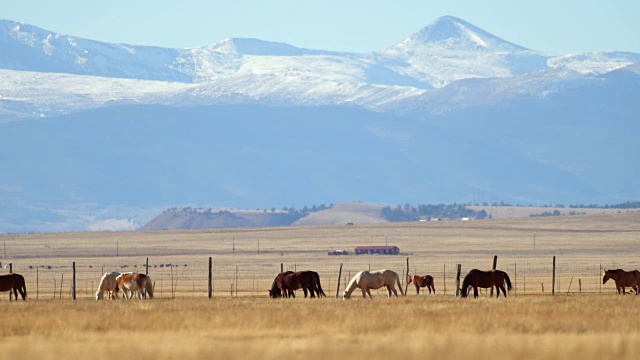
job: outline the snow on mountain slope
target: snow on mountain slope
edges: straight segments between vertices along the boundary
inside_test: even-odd
[[[177,49],[104,43],[54,33],[32,26],[0,19],[0,69],[4,69],[0,78],[0,121],[33,116],[47,116],[116,103],[178,104],[184,106],[203,104],[257,103],[290,106],[352,104],[376,110],[417,107],[424,109],[423,99],[437,99],[437,106],[425,110],[438,112],[476,103],[481,100],[500,99],[527,92],[538,95],[551,92],[559,85],[554,77],[588,77],[623,68],[640,60],[640,54],[613,52],[553,56],[530,50],[501,39],[460,19],[446,15],[387,50],[363,54],[304,49],[287,44],[253,39],[230,38],[211,45],[185,49]],[[499,96],[474,91],[486,91],[487,86],[494,91],[499,82]],[[434,91],[451,84],[456,85],[443,91]],[[478,79],[485,79],[486,86],[479,84]]]
[[[627,52],[612,52],[595,52],[580,54],[574,54],[551,57],[547,62],[550,68],[556,69],[561,68],[572,70],[585,74],[602,74],[616,70],[640,61],[640,54]]]
[[[542,54],[505,41],[455,17],[446,16],[438,19],[432,24],[426,27],[392,47],[379,53],[391,60],[403,60],[404,64],[391,66],[392,70],[418,78],[438,88],[457,80],[468,78],[508,77],[520,73],[546,69],[546,56]]]
[[[0,70],[0,122],[30,117],[47,117],[105,106],[120,104],[158,104],[183,106],[232,104],[243,103],[268,104],[281,106],[300,105],[355,105],[370,108],[377,108],[388,102],[423,94],[426,90],[413,87],[391,86],[369,84],[363,81],[355,82],[347,82],[339,72],[331,76],[322,77],[306,75],[300,75],[288,77],[267,72],[250,72],[205,83],[187,83],[86,76],[70,74],[46,73],[5,70]]]
[[[115,104],[140,103],[154,103],[155,98],[187,89],[196,85],[183,83],[89,76],[69,74],[4,70],[0,69],[0,123],[3,119],[2,112],[11,113],[16,117],[43,117],[63,114]]]
[[[171,67],[178,54],[179,50],[155,47],[112,44],[57,34],[33,26],[0,19],[0,68],[15,70],[68,73],[73,74],[169,81],[191,81],[183,74]]]

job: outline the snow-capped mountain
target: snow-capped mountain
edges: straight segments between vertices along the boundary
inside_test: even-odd
[[[585,77],[606,73],[640,61],[640,53],[608,52],[554,56],[527,49],[499,38],[455,17],[445,16],[389,48],[374,53],[346,53],[298,48],[288,44],[252,39],[226,39],[212,45],[183,49],[177,49],[105,43],[53,33],[37,27],[0,19],[0,69],[4,69],[0,81],[0,119],[8,122],[12,119],[68,113],[115,103],[138,103],[188,106],[243,103],[283,105],[355,105],[379,111],[394,106],[404,109],[416,99],[428,96],[431,91],[465,79],[513,78],[516,83],[521,75],[524,82],[534,72],[536,78],[551,79],[562,74]],[[530,91],[540,89],[539,95],[551,91],[539,85]]]

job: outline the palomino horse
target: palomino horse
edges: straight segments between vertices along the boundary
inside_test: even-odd
[[[621,269],[609,270],[605,269],[603,273],[603,284],[605,284],[609,279],[613,279],[615,283],[617,290],[618,294],[622,293],[624,296],[625,292],[625,287],[631,287],[635,291],[637,296],[640,286],[640,271],[636,270],[630,271],[625,271]]]
[[[412,277],[408,275],[407,278],[407,284],[411,284],[413,281],[414,287],[415,285],[416,292],[419,296],[420,287],[427,287],[430,295],[433,292],[435,295],[434,281],[433,277],[429,275],[423,276],[415,275]]]
[[[96,300],[100,300],[104,298],[104,292],[107,292],[109,299],[116,299],[115,292],[117,285],[117,277],[122,274],[118,272],[111,272],[109,273],[105,273],[102,277],[97,291],[95,295]]]
[[[506,298],[507,294],[503,284],[506,282],[508,291],[512,289],[510,278],[506,272],[499,270],[482,271],[477,269],[472,269],[464,278],[461,289],[461,297],[466,298],[469,293],[469,287],[473,287],[474,291],[474,298],[478,298],[478,287],[483,288],[490,288],[495,286],[497,291],[497,298],[500,294],[501,289]]]
[[[143,289],[149,297],[153,300],[153,286],[152,281],[150,277],[144,274],[138,273],[134,274],[122,274],[117,277],[117,286],[115,290],[116,297],[118,292],[121,288],[123,292],[123,298],[128,300],[132,297],[134,292],[138,294],[138,299],[144,299]]]
[[[8,274],[0,275],[0,291],[13,291],[14,296],[17,301],[18,299],[18,291],[25,302],[27,294],[26,287],[24,278],[22,275],[15,273]]]
[[[384,270],[368,271],[362,271],[357,273],[351,280],[347,286],[343,294],[343,299],[349,299],[352,293],[356,288],[360,288],[365,299],[367,295],[372,299],[370,289],[378,289],[384,286],[386,287],[390,298],[393,293],[397,297],[397,292],[394,285],[397,284],[401,295],[404,295],[402,291],[402,287],[400,283],[398,274],[392,270],[382,269]]]
[[[317,295],[319,297],[326,296],[321,286],[319,274],[313,271],[306,271],[294,272],[288,271],[278,274],[276,277],[269,292],[271,298],[282,297],[295,297],[293,291],[302,288],[306,298],[309,292],[311,299]]]

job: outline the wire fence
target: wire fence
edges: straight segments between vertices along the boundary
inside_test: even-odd
[[[408,260],[410,275],[430,275],[434,277],[436,296],[456,296],[457,265],[461,264],[461,280],[468,271],[475,268],[486,270],[491,268],[493,258],[435,261],[408,256],[334,256],[330,261],[325,260],[298,262],[262,262],[249,259],[239,260],[214,260],[212,264],[212,297],[226,297],[267,296],[274,278],[281,270],[288,271],[312,270],[319,273],[323,290],[330,297],[340,295],[353,275],[362,270],[392,269],[400,275],[403,291],[407,288],[409,297],[416,294],[414,286],[406,284],[407,266]],[[541,294],[552,294],[609,293],[616,291],[612,281],[602,285],[602,274],[604,269],[621,268],[625,270],[640,269],[640,260],[632,257],[613,260],[593,258],[556,258],[555,284],[553,280],[553,257],[505,257],[498,258],[497,268],[507,272],[513,285],[510,296]],[[130,259],[116,258],[112,261],[94,264],[92,259],[78,259],[75,263],[75,288],[76,298],[94,298],[102,275],[111,271],[148,273],[154,283],[154,292],[156,298],[180,298],[207,297],[209,286],[209,257],[203,256],[201,261],[180,262],[149,258],[147,270],[146,259]],[[11,271],[22,274],[25,278],[29,299],[41,300],[52,299],[71,299],[73,292],[73,263],[61,263],[53,265],[44,265],[15,261],[10,265],[5,263],[2,270],[5,274]],[[374,296],[386,296],[386,290],[382,289],[372,292]],[[489,296],[489,291],[485,290],[480,296]],[[341,279],[337,279],[342,265]],[[353,296],[360,296],[358,291]],[[420,291],[423,296],[425,288]]]

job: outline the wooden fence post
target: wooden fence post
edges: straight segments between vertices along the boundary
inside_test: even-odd
[[[145,275],[148,275],[149,267],[149,259],[150,258],[146,257],[145,270]]]
[[[212,283],[212,257],[209,257],[208,272],[208,298],[211,299],[212,297],[212,290],[213,292]]]
[[[461,268],[461,264],[457,264],[456,282],[455,297],[457,297],[461,294],[459,292],[460,290],[460,284]]]
[[[494,255],[493,262],[492,270],[496,270],[497,262],[497,255]],[[493,297],[494,293],[494,287],[491,287],[490,290],[490,297]]]
[[[581,295],[582,292],[581,279],[579,279],[579,292]]]
[[[283,273],[284,272],[283,267],[283,263],[281,263],[280,266],[280,273]]]
[[[337,283],[336,294],[336,298],[340,297],[339,296],[340,286],[341,276],[343,265],[341,262],[340,266],[338,279]]]
[[[405,287],[404,296],[407,296],[408,285],[409,285],[407,280],[409,276],[409,272],[410,268],[409,267],[409,257],[407,257],[406,260],[406,276],[404,280],[405,284]]]
[[[553,264],[552,283],[552,296],[556,295],[555,294],[555,290],[556,274],[556,256],[553,256]]]
[[[446,295],[446,264],[447,263],[443,264],[443,295]]]
[[[9,273],[13,273],[12,268],[12,263],[9,263]],[[13,300],[12,299],[12,293],[13,292],[9,291],[9,301]],[[16,297],[16,301],[18,300]]]
[[[599,277],[602,277],[603,276],[603,272],[602,265],[600,262],[600,268]],[[598,281],[598,286],[599,284],[598,288],[599,288],[598,292],[601,293],[601,289],[602,283],[601,281]]]
[[[75,260],[72,264],[72,299],[75,300],[76,300],[76,265]]]

